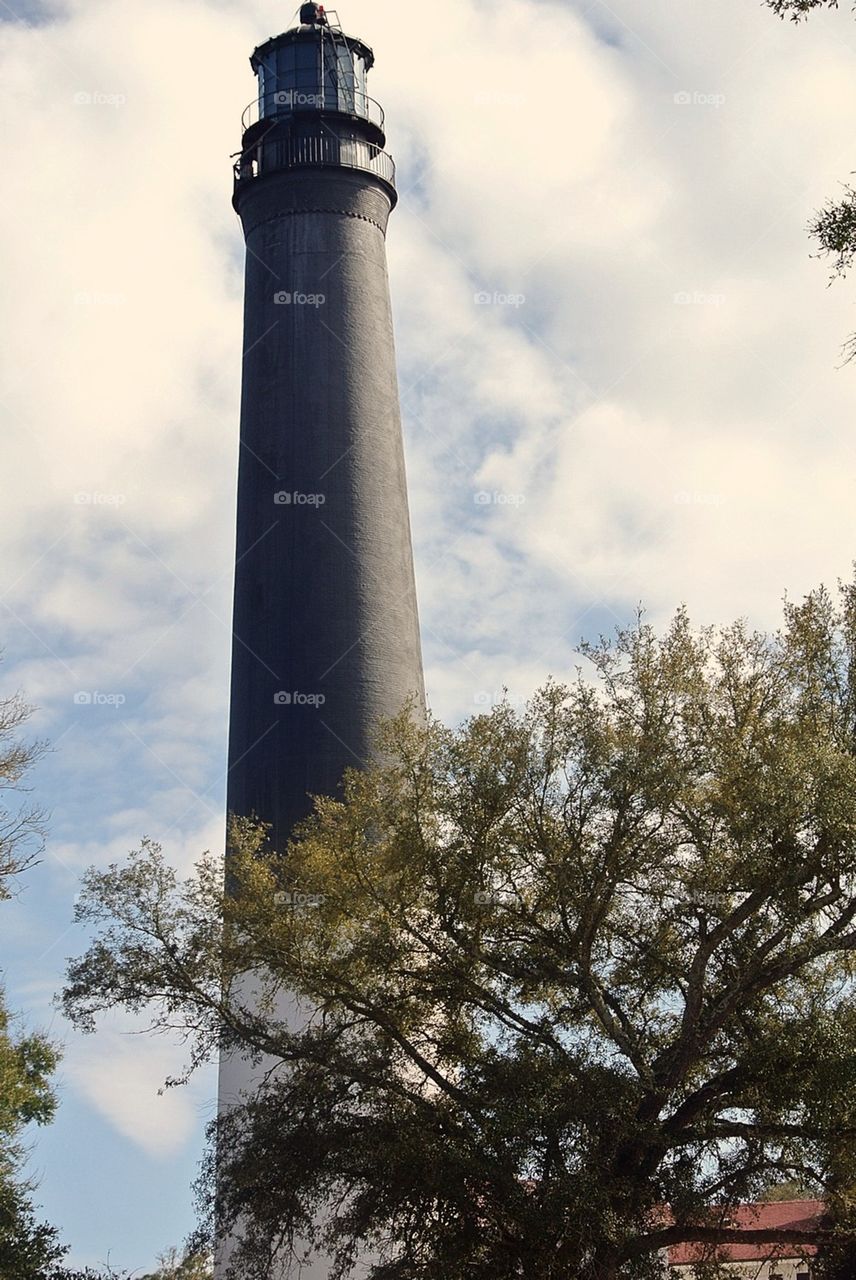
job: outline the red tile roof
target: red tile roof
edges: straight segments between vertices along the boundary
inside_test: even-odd
[[[818,1228],[824,1213],[824,1203],[816,1200],[794,1200],[741,1205],[729,1212],[729,1225],[738,1229],[757,1230],[770,1228],[808,1231]],[[814,1255],[818,1251],[812,1246],[799,1246],[791,1244],[721,1244],[716,1249],[716,1257],[722,1261],[764,1261],[768,1259],[791,1259]],[[669,1249],[669,1261],[672,1266],[689,1265],[702,1259],[705,1246],[686,1241]]]

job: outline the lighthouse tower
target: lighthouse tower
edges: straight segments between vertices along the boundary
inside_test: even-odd
[[[385,150],[384,112],[365,92],[374,53],[361,40],[345,36],[334,14],[315,4],[303,4],[298,26],[261,44],[251,56],[259,93],[244,115],[242,147],[235,167],[234,202],[246,239],[245,307],[228,784],[228,811],[270,823],[272,856],[283,853],[294,825],[310,812],[313,794],[336,795],[345,769],[369,763],[377,724],[424,694],[385,245],[387,222],[397,200],[394,163]],[[227,1108],[253,1091],[261,1071],[232,1054],[221,1062],[220,1105]],[[328,1274],[321,1264],[299,1270],[306,1280]],[[216,1268],[223,1274],[229,1248]]]
[[[234,201],[246,238],[245,310],[228,793],[229,811],[271,822],[273,847],[282,850],[295,823],[311,810],[310,794],[335,794],[345,769],[368,762],[377,720],[397,713],[408,698],[423,698],[422,670],[385,246],[387,222],[396,200],[394,163],[385,150],[384,112],[366,93],[366,78],[375,58],[366,44],[343,33],[334,16],[315,3],[302,5],[299,25],[257,47],[250,62],[258,78],[258,96],[245,113],[242,149],[236,167]]]

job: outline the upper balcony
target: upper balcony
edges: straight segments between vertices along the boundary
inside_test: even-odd
[[[242,117],[242,127],[245,134],[262,121],[273,122],[304,114],[333,113],[363,120],[383,133],[385,121],[384,110],[378,102],[361,91],[341,85],[333,86],[321,85],[311,89],[292,88],[283,89],[253,100],[244,111]]]
[[[236,194],[257,179],[276,172],[312,168],[358,170],[371,174],[386,186],[395,205],[397,201],[395,163],[384,149],[357,136],[341,136],[319,127],[295,136],[272,129],[260,132],[248,141],[237,159],[234,168]]]

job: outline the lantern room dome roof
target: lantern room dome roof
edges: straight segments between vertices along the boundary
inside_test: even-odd
[[[267,55],[277,49],[299,41],[310,40],[318,41],[319,37],[345,43],[347,47],[364,61],[368,70],[374,65],[375,58],[372,48],[358,38],[347,36],[338,30],[316,24],[300,24],[279,35],[271,37],[255,49],[250,59],[254,73]]]

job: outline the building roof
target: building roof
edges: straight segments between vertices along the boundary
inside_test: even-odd
[[[730,1212],[728,1222],[731,1227],[744,1230],[783,1229],[809,1231],[818,1228],[825,1211],[823,1202],[815,1200],[792,1200],[740,1205]],[[753,1261],[762,1262],[769,1259],[790,1259],[816,1255],[817,1247],[806,1245],[760,1243],[717,1245],[716,1256],[721,1261]],[[669,1263],[673,1266],[690,1265],[702,1259],[706,1246],[690,1242],[684,1242],[669,1249]]]

